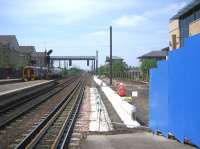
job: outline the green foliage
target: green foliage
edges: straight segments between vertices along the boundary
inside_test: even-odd
[[[73,75],[79,74],[83,71],[79,68],[73,67],[68,70],[68,74]]]
[[[68,74],[68,70],[65,68],[63,68],[62,71],[63,74],[66,75]]]
[[[152,68],[156,68],[157,66],[157,61],[153,59],[146,59],[142,60],[142,62],[140,68],[143,72],[143,74],[144,80],[148,81],[149,79],[149,70]]]
[[[157,67],[157,63],[156,60],[152,59],[144,59],[144,61],[143,59],[140,67],[142,71],[149,71],[149,69]]]
[[[128,66],[124,61],[120,60],[114,60],[112,64],[112,69],[114,74],[115,73],[124,72],[128,70]],[[109,63],[104,65],[103,65],[99,67],[99,74],[102,75],[108,75],[110,70],[109,69]]]
[[[101,65],[99,68],[99,74],[102,75],[107,75],[108,71],[108,65]]]
[[[113,72],[113,73],[126,72],[124,71],[128,70],[128,66],[125,62],[120,60],[115,60],[117,61],[114,61],[112,66]]]

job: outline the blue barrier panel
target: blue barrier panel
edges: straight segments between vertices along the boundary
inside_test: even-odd
[[[186,83],[187,89],[185,105],[185,111],[187,111],[185,114],[186,119],[185,120],[185,138],[189,140],[193,143],[200,147],[200,107],[199,109],[200,103],[200,93],[199,95],[200,89],[200,66],[199,68],[200,60],[200,35],[197,35],[187,39],[185,42],[187,50],[188,50],[185,56],[186,58],[187,56],[187,62],[185,66],[186,68],[190,68],[189,69],[188,71],[185,71],[186,75]]]
[[[149,105],[150,113],[149,118],[150,116],[150,121],[149,123],[150,127],[154,132],[159,131],[163,133],[163,135],[167,136],[168,132],[168,106],[167,108],[168,102],[168,63],[164,62],[166,61],[162,61],[158,64],[158,68],[157,69],[153,69],[151,70],[150,83],[150,92]]]
[[[183,49],[181,48],[182,49],[178,49],[174,52],[169,53],[169,60],[168,58],[169,66],[169,103],[168,107],[169,111],[169,132],[173,134],[179,141],[183,142],[184,140],[184,100],[185,102],[184,95],[184,88],[185,88],[183,79],[185,75],[183,61],[182,57]]]
[[[158,90],[159,98],[158,97],[157,101],[159,105],[157,109],[160,112],[156,112],[158,113],[158,129],[164,136],[168,136],[168,63],[165,61],[161,61],[158,63],[159,77],[159,83],[158,81],[159,86]]]
[[[157,111],[158,107],[159,106],[157,102],[158,96],[159,83],[158,82],[158,76],[157,69],[151,69],[150,72],[151,76],[150,74],[150,80],[149,97],[149,127],[150,127],[152,131],[156,132],[158,129],[157,123],[158,119],[157,117],[158,113]]]
[[[178,49],[172,52],[169,52],[169,56],[167,62],[160,62],[157,69],[151,70],[149,100],[150,120],[149,124],[151,129],[154,131],[160,131],[166,136],[170,132],[179,140],[182,142],[187,139],[192,143],[200,147],[200,109],[200,71],[199,64],[200,66],[200,34],[187,39],[186,40],[183,48]]]

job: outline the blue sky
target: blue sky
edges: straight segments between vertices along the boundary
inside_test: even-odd
[[[109,55],[109,26],[113,25],[113,55],[120,56],[130,65],[138,65],[137,57],[151,50],[158,50],[167,46],[169,42],[168,31],[169,18],[173,16],[179,9],[187,4],[191,0],[9,0],[0,0],[0,7],[1,11],[0,16],[0,34],[13,34],[17,36],[18,40],[21,45],[32,45],[36,46],[37,51],[44,51],[45,48],[54,50],[53,55],[67,55],[72,56],[91,55],[95,55],[95,51],[99,49],[100,60],[100,64],[104,63],[106,55]],[[75,65],[83,66],[80,62],[76,62]]]

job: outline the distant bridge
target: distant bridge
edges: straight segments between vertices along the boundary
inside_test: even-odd
[[[54,61],[58,61],[61,60],[59,61],[63,60],[61,61],[66,60],[96,60],[96,56],[51,56],[50,59]]]
[[[51,56],[50,59],[51,66],[53,66],[54,61],[59,61],[59,67],[61,67],[61,61],[64,61],[64,65],[66,68],[66,61],[69,61],[69,66],[73,65],[72,64],[72,61],[75,60],[86,60],[87,62],[88,67],[89,65],[89,61],[92,61],[92,71],[99,71],[95,68],[98,68],[98,53],[97,56]]]

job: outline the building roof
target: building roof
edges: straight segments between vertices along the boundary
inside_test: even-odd
[[[169,20],[173,20],[178,19],[187,13],[191,11],[196,7],[200,6],[200,0],[193,0],[193,1],[183,8],[175,15]]]
[[[167,52],[171,49],[168,47],[164,47],[166,48],[161,49],[161,51],[167,51]]]
[[[17,39],[15,35],[0,35],[0,44],[4,44],[2,45],[7,44],[12,44],[16,46],[19,46]]]
[[[168,56],[168,52],[166,51],[152,51],[139,57],[137,58],[140,59],[153,58],[159,58],[163,59],[166,58],[167,54]]]

